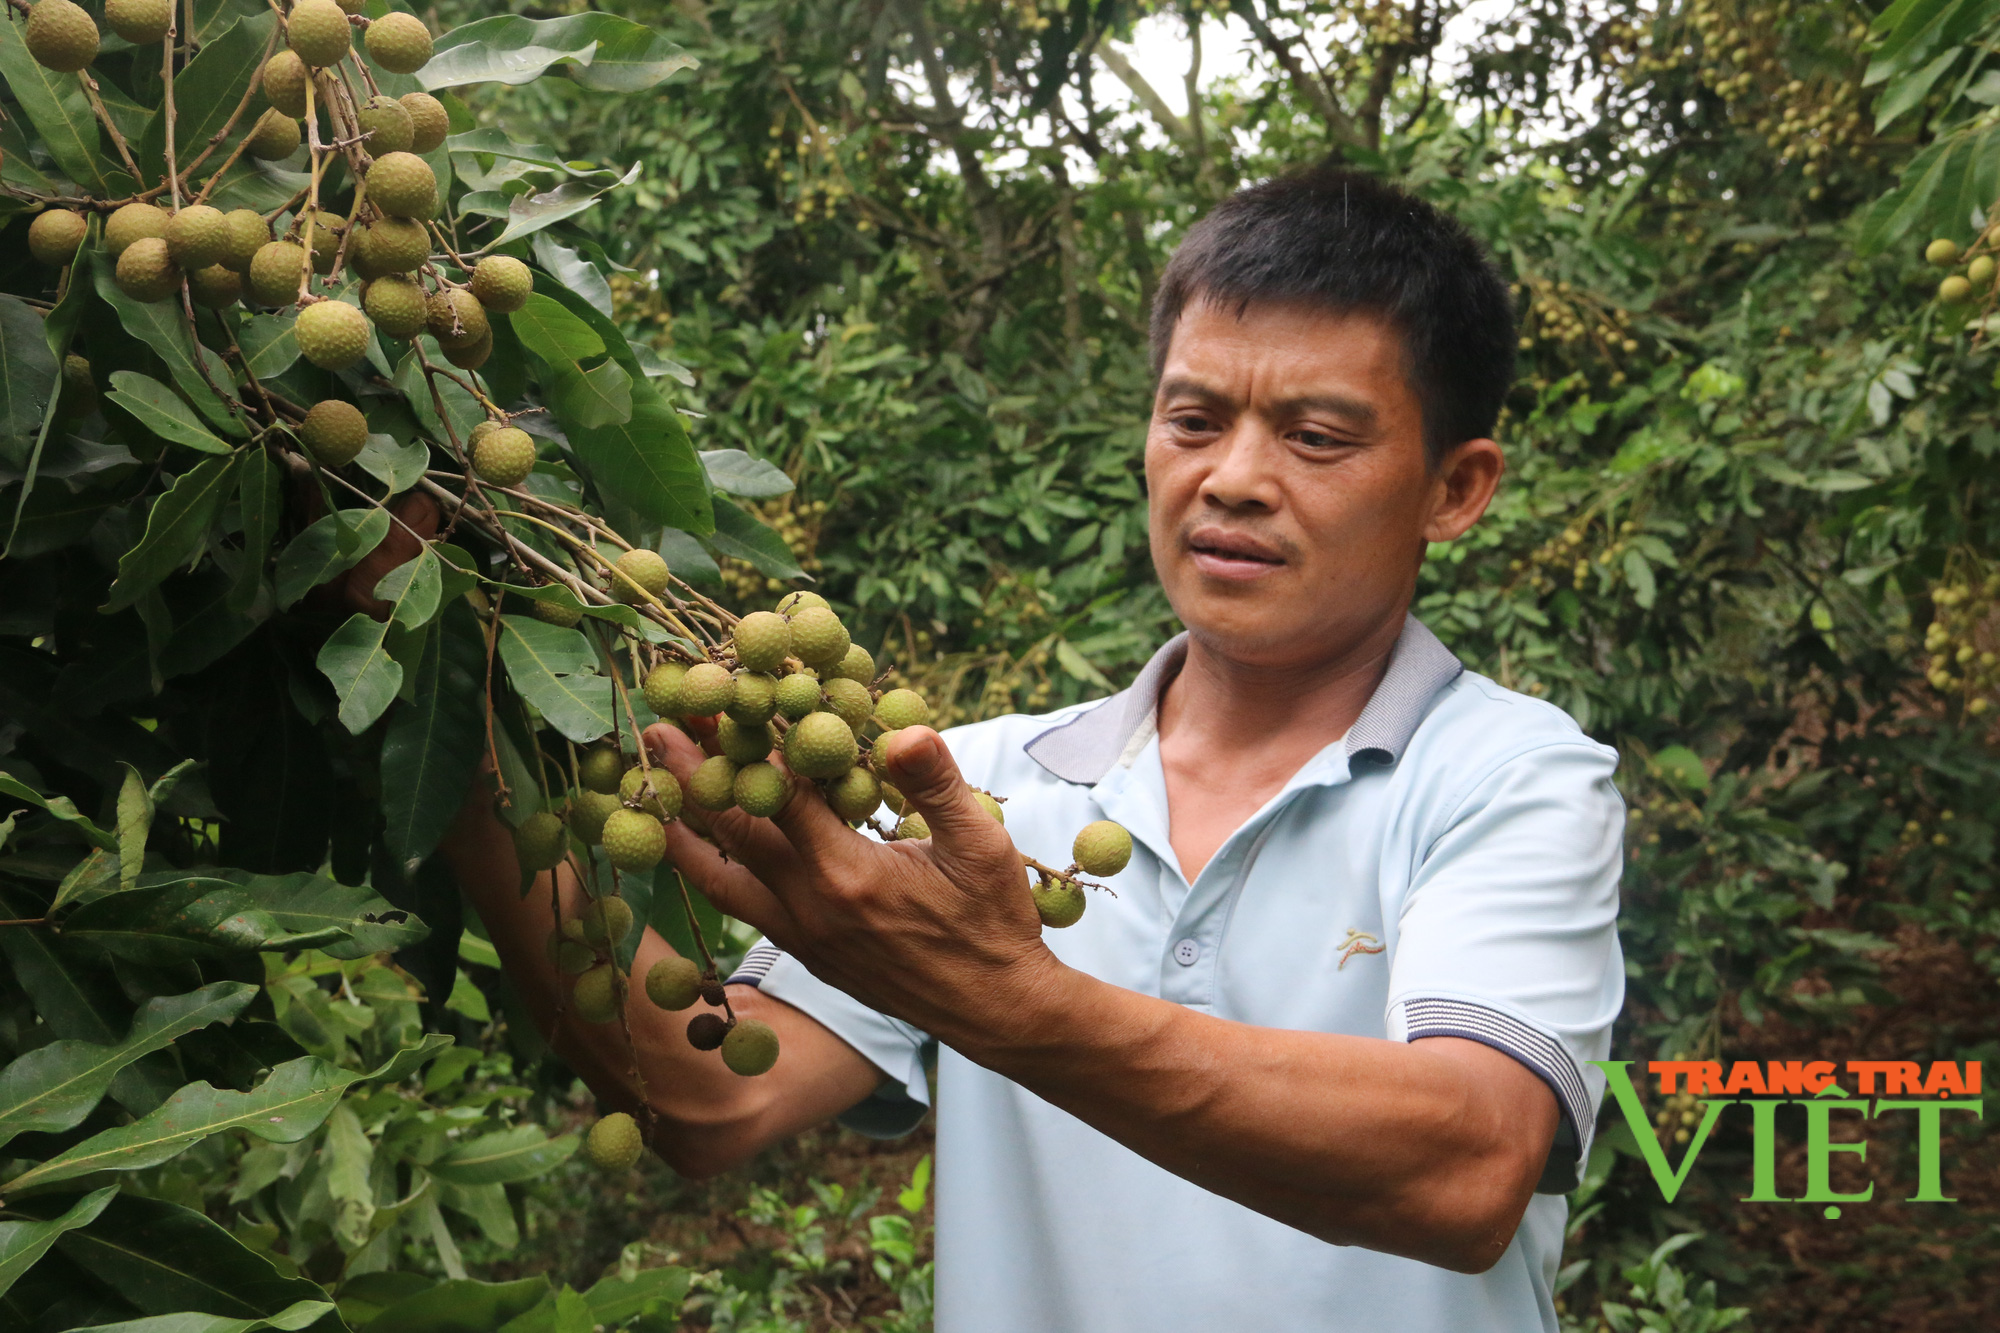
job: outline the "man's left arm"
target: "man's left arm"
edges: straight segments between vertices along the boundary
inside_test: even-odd
[[[726,846],[731,862],[695,857],[681,868],[823,980],[923,1030],[1185,1179],[1332,1243],[1359,1245],[1466,1272],[1484,1271],[1503,1254],[1535,1188],[1559,1122],[1558,1103],[1545,1080],[1501,1048],[1455,1035],[1407,1042],[1249,1026],[1114,986],[1064,965],[1044,946],[1018,853],[1002,828],[976,804],[941,740],[924,728],[910,728],[891,745],[891,776],[933,830],[928,841],[878,844],[850,833],[821,802],[798,794],[760,834]],[[678,771],[701,757],[678,733],[655,732],[662,758]]]

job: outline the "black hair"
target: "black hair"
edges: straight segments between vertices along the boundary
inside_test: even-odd
[[[1490,436],[1514,376],[1515,311],[1508,287],[1477,238],[1437,208],[1378,178],[1345,169],[1321,166],[1265,181],[1226,198],[1192,229],[1164,271],[1151,311],[1151,357],[1155,379],[1160,375],[1177,321],[1190,302],[1203,301],[1243,311],[1256,304],[1288,304],[1335,312],[1366,312],[1387,320],[1403,335],[1410,384],[1422,408],[1427,462],[1435,469],[1449,450],[1465,440]]]

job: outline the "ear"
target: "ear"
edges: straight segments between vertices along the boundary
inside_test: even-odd
[[[1502,448],[1492,439],[1480,438],[1463,442],[1450,450],[1433,476],[1430,508],[1423,533],[1427,542],[1449,542],[1466,533],[1483,515],[1495,493],[1505,465]]]

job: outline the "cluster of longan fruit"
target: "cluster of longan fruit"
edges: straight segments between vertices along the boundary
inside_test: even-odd
[[[1958,270],[1963,261],[1963,270],[1951,272],[1939,282],[1936,292],[1937,300],[1944,305],[1956,305],[1974,299],[1983,299],[1992,293],[1997,264],[1989,248],[1993,239],[1990,234],[1977,240],[1972,248],[1981,252],[1968,256],[1951,238],[1935,238],[1924,249],[1925,260],[1937,267]]]
[[[1991,698],[2000,688],[2000,656],[1982,645],[1989,640],[1988,623],[2000,591],[2000,572],[1983,575],[1965,575],[1942,582],[1931,591],[1935,616],[1925,633],[1924,648],[1929,657],[1925,674],[1928,684],[1939,693],[1967,695],[1966,713],[1979,717],[1991,709]]]
[[[684,788],[672,773],[606,742],[587,751],[576,764],[575,786],[561,812],[547,808],[529,816],[513,831],[518,861],[530,873],[553,869],[570,856],[571,840],[602,847],[611,866],[623,873],[649,872],[666,857],[667,825],[690,804],[709,813],[735,809],[767,819],[782,810],[800,779],[849,825],[871,824],[883,804],[902,817],[893,828],[874,827],[886,840],[929,837],[929,826],[887,779],[886,742],[897,730],[930,722],[930,707],[915,690],[874,688],[876,665],[821,596],[794,591],[772,612],[755,612],[735,622],[728,647],[698,661],[669,656],[653,665],[640,683],[647,705],[662,719],[683,724],[717,750],[696,767]],[[550,958],[562,974],[576,977],[572,1009],[585,1022],[609,1022],[623,1014],[625,983],[614,953],[633,925],[633,912],[613,888],[599,889],[574,920],[564,921],[549,937]],[[1058,929],[1075,923],[1084,911],[1084,875],[1116,875],[1129,861],[1133,846],[1128,832],[1112,821],[1096,821],[1077,834],[1066,870],[1026,862],[1038,877],[1030,891],[1044,924]],[[765,1024],[704,1012],[690,1021],[686,1036],[698,1050],[721,1049],[725,1063],[741,1075],[760,1074],[777,1058],[777,1038]],[[685,1009],[699,997],[727,1011],[720,977],[683,958],[656,963],[644,982],[648,997],[665,1010]],[[658,554],[637,549],[622,555],[609,571],[628,602],[661,595],[669,574]],[[535,614],[554,623],[575,623],[576,611],[537,601]],[[984,809],[1004,823],[1001,805],[990,793],[974,792]]]

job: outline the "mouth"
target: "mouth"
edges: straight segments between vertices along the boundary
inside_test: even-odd
[[[1263,577],[1283,568],[1286,562],[1277,547],[1245,534],[1214,526],[1197,528],[1186,540],[1186,546],[1197,568],[1203,573],[1212,577],[1241,581]]]

